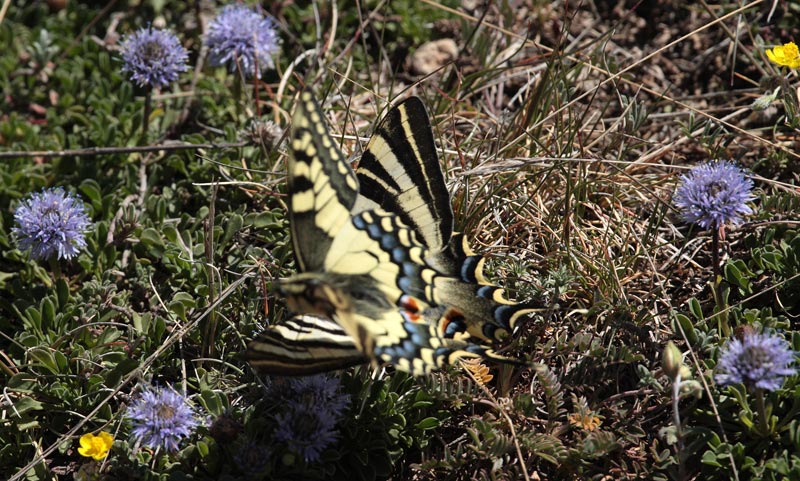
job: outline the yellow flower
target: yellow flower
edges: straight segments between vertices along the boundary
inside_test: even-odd
[[[474,358],[470,359],[461,359],[461,366],[471,373],[476,381],[481,385],[484,385],[493,379],[493,375],[489,373],[489,368],[481,363],[480,359]]]
[[[96,436],[90,433],[85,434],[79,439],[80,446],[78,449],[79,454],[85,457],[90,457],[98,461],[104,459],[108,454],[114,440],[113,436],[109,433],[102,431]]]
[[[582,413],[580,412],[573,413],[568,416],[568,419],[571,425],[582,428],[587,431],[593,431],[599,427],[602,423],[601,417],[591,411]]]
[[[798,46],[792,41],[781,46],[777,46],[772,49],[766,50],[766,54],[769,60],[779,65],[791,68],[800,68],[800,50],[798,50]]]

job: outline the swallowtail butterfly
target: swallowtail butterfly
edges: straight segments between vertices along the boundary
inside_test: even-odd
[[[462,358],[485,357],[507,362],[511,360],[495,353],[490,344],[512,333],[519,320],[536,309],[532,303],[516,303],[505,299],[502,289],[487,282],[483,274],[483,257],[473,254],[462,234],[453,234],[453,213],[436,150],[428,116],[421,100],[413,96],[391,109],[370,138],[355,173],[329,134],[323,115],[311,92],[306,89],[294,111],[288,167],[289,211],[293,244],[300,273],[279,282],[277,289],[297,316],[270,327],[248,346],[246,357],[257,370],[270,374],[287,375],[310,374],[368,362],[393,364],[399,369],[418,376]]]

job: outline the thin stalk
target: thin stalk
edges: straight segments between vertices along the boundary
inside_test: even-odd
[[[672,397],[673,419],[676,429],[675,433],[677,442],[676,443],[678,466],[678,479],[681,480],[685,479],[684,446],[684,442],[679,408],[681,381],[681,377],[679,373],[672,382]]]
[[[146,144],[147,142],[149,126],[149,119],[151,115],[152,105],[152,89],[148,87],[145,97],[144,106],[144,110],[142,122],[142,132],[141,137],[142,141],[142,145]]]
[[[720,336],[727,339],[731,334],[731,330],[728,322],[727,305],[727,300],[722,289],[722,279],[720,263],[720,231],[721,227],[712,230],[712,289],[712,293],[716,307],[717,319]]]
[[[759,388],[755,389],[756,404],[758,415],[758,429],[760,434],[765,437],[769,436],[768,427],[768,423],[763,392],[763,390]]]

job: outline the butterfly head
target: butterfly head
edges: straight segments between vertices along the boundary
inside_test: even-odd
[[[301,273],[278,281],[274,288],[276,292],[286,299],[288,307],[293,311],[297,313],[313,314],[330,317],[337,312],[346,312],[352,310],[352,303],[350,297],[341,290],[326,280],[324,276],[316,273]]]

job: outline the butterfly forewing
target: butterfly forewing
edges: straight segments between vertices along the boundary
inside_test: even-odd
[[[301,271],[318,271],[323,270],[325,259],[338,232],[350,222],[350,212],[358,194],[358,181],[329,133],[320,109],[309,91],[303,91],[293,118],[291,149],[288,164],[288,185],[290,221],[295,254]]]
[[[422,244],[434,252],[442,250],[449,242],[453,227],[453,216],[449,195],[438,159],[430,122],[426,110],[419,98],[411,97],[390,110],[373,134],[360,160],[356,172],[360,185],[360,195],[356,203],[355,212],[379,207],[398,216],[416,232]]]
[[[346,368],[352,366],[366,363],[370,360],[357,349],[351,337],[347,335],[337,323],[325,317],[312,315],[299,315],[266,329],[249,347],[247,353],[247,360],[259,371],[272,374],[289,375],[306,375]]]

